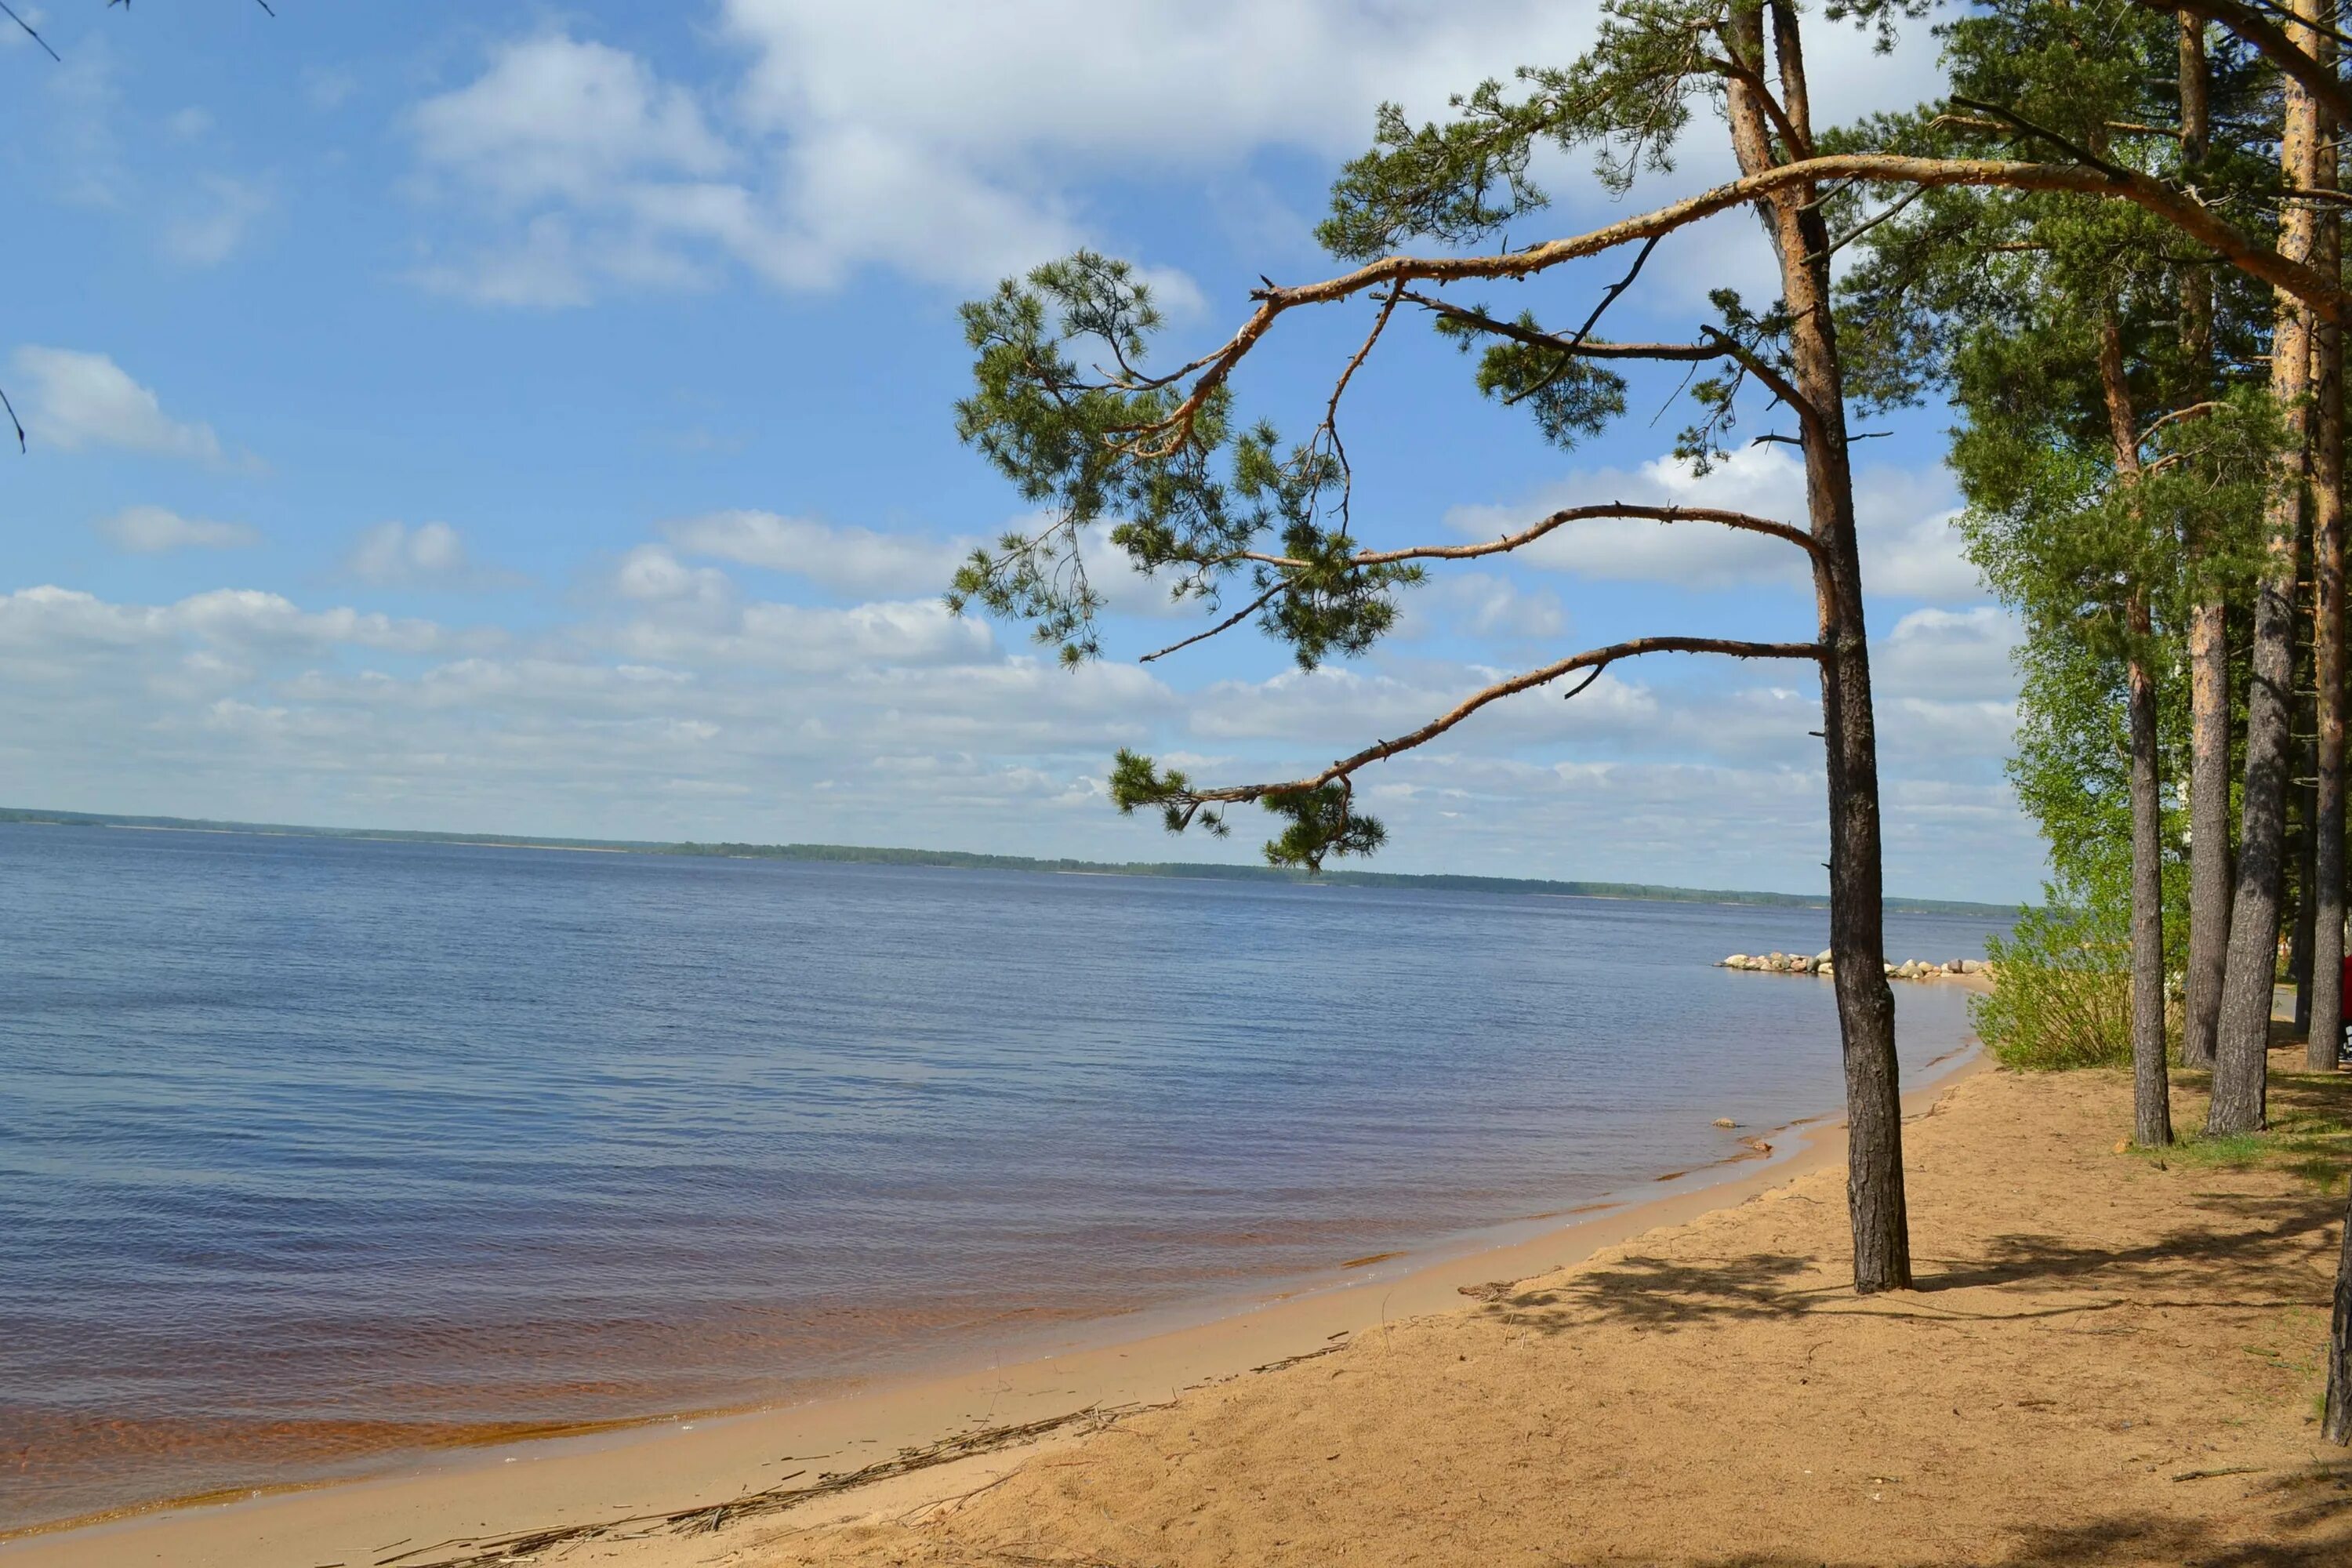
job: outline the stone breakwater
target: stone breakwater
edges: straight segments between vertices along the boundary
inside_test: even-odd
[[[1830,975],[1834,973],[1833,955],[1829,950],[1811,956],[1777,952],[1756,955],[1734,952],[1715,966],[1759,972]],[[1961,958],[1940,962],[1914,960],[1885,964],[1887,978],[1926,981],[1990,973],[1990,965],[1980,960]]]

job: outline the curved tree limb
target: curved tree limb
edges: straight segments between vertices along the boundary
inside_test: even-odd
[[[1591,520],[1622,519],[1664,522],[1705,521],[1779,538],[1817,555],[1821,547],[1809,532],[1791,525],[1744,513],[1719,509],[1610,502],[1562,510],[1549,515],[1522,531],[1487,542],[1454,546],[1426,546],[1359,553],[1356,564],[1375,565],[1431,559],[1467,559],[1515,551],[1568,523]]]
[[[1420,546],[1384,551],[1362,551],[1350,559],[1349,565],[1370,567],[1427,560],[1463,560],[1514,552],[1568,524],[1575,521],[1616,519],[1663,522],[1703,521],[1779,538],[1818,556],[1820,546],[1809,532],[1783,522],[1723,509],[1610,502],[1561,510],[1550,514],[1524,530],[1489,541],[1449,546]],[[1152,662],[1228,631],[1265,607],[1292,585],[1277,580],[1245,605],[1211,626],[1139,658],[1138,663]],[[1230,557],[1281,570],[1304,570],[1311,563],[1262,552],[1244,552]]]
[[[1588,651],[1496,683],[1472,695],[1445,714],[1394,741],[1380,741],[1310,776],[1286,783],[1255,784],[1204,790],[1184,790],[1168,798],[1184,805],[1251,802],[1270,795],[1308,793],[1344,780],[1366,765],[1426,743],[1451,730],[1485,706],[1582,669],[1597,670],[1620,659],[1663,652],[1721,654],[1742,658],[1820,658],[1824,651],[1819,643],[1764,643],[1706,637],[1660,637],[1635,639]]]
[[[1151,428],[1166,439],[1138,456],[1165,456],[1180,444],[1199,409],[1285,311],[1339,300],[1376,287],[1421,280],[1440,284],[1486,279],[1522,279],[1561,264],[1646,240],[1787,189],[1802,189],[1834,181],[1931,187],[1977,186],[2076,194],[2126,200],[2166,220],[2245,273],[2305,302],[2330,322],[2352,322],[2352,293],[2316,269],[2284,257],[2236,228],[2191,195],[2151,175],[2112,164],[2107,169],[1990,159],[1947,159],[1876,153],[1826,155],[1776,166],[1601,228],[1497,255],[1385,258],[1316,283],[1254,290],[1257,308],[1224,345],[1204,357],[1201,374],[1186,398]]]

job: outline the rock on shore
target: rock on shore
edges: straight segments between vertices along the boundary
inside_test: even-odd
[[[1811,955],[1776,952],[1761,954],[1733,953],[1718,963],[1717,967],[1760,972],[1790,973],[1834,974],[1832,952],[1826,951]],[[1942,962],[1914,960],[1885,963],[1885,973],[1888,978],[1912,980],[1933,980],[1989,972],[1989,965],[1979,959],[1960,958]]]

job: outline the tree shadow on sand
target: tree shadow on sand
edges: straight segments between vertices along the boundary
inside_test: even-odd
[[[2028,1526],[2017,1531],[2008,1550],[1982,1558],[1983,1568],[2116,1568],[2158,1563],[2192,1568],[2341,1568],[2352,1560],[2352,1461],[2332,1461],[2257,1483],[2267,1539],[2248,1540],[2243,1523],[2120,1513],[2061,1526]],[[1887,1557],[1834,1563],[1816,1553],[1757,1552],[1689,1562],[1688,1568],[1875,1568]]]

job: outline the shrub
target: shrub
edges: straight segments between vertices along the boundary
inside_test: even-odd
[[[2022,911],[2010,937],[1990,941],[1988,950],[1996,975],[1994,990],[1971,1003],[1971,1017],[1979,1037],[2002,1065],[2030,1070],[2057,1070],[2130,1063],[2129,933],[2111,911],[2054,898],[2042,908]]]

